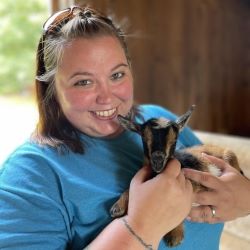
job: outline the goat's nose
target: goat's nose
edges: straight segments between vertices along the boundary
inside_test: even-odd
[[[152,168],[154,172],[159,173],[164,169],[165,165],[165,160],[166,156],[165,153],[164,153],[160,151],[156,151],[152,153],[151,158],[151,162]]]

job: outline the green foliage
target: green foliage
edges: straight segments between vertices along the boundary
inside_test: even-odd
[[[48,10],[47,1],[41,0],[6,0],[0,2],[0,94],[9,94],[21,92],[30,88],[34,81],[35,71],[35,57],[36,49],[42,30],[42,25],[48,15]]]

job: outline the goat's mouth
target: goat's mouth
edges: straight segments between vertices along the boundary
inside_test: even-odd
[[[156,151],[152,153],[151,158],[151,163],[152,169],[156,174],[161,173],[164,169],[166,165],[167,161],[167,159],[166,154],[160,151]]]

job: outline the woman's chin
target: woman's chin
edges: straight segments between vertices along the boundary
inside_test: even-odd
[[[106,126],[102,128],[99,128],[99,137],[113,138],[114,137],[118,135],[124,130],[122,126],[120,124],[114,123],[116,124],[112,123],[114,124],[110,124],[110,126]]]
[[[92,127],[81,129],[79,130],[81,131],[89,136],[99,138],[112,138],[118,135],[124,131],[123,127],[121,125],[117,124],[113,124],[109,126],[107,126],[101,127],[103,126],[96,127]]]

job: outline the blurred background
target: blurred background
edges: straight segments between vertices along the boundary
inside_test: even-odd
[[[28,135],[21,128],[26,129],[27,133],[34,128],[37,117],[34,101],[35,51],[42,29],[42,24],[51,13],[74,4],[90,4],[104,12],[109,13],[117,20],[125,24],[128,35],[128,41],[135,78],[135,98],[140,103],[155,103],[166,107],[178,115],[184,113],[192,104],[196,104],[196,110],[189,124],[193,129],[203,131],[245,137],[250,137],[250,11],[250,0],[244,0],[133,0],[25,0],[6,0],[0,2],[0,112],[1,117],[0,130],[1,141],[0,148],[0,161],[2,153],[8,151],[8,144],[16,142],[18,137],[24,138]]]
[[[49,1],[39,0],[6,0],[0,2],[0,121],[0,162],[18,145],[29,136],[30,132],[34,129],[37,118],[37,113],[34,104],[34,95],[33,91],[34,87],[35,65],[35,56],[36,48],[41,31],[42,24],[48,16],[51,9]]]

